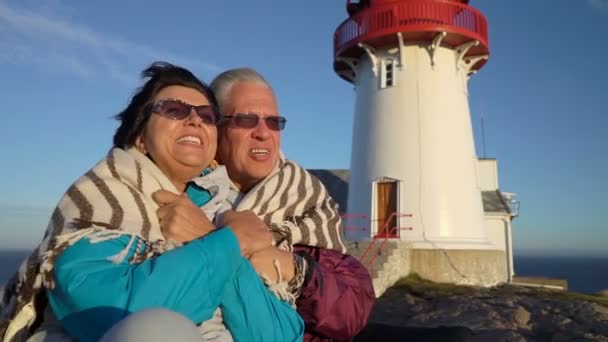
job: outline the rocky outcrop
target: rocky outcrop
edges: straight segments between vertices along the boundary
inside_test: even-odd
[[[471,329],[471,336],[462,340],[473,341],[608,341],[608,299],[566,292],[508,285],[492,288],[481,288],[432,283],[415,277],[409,277],[388,290],[378,299],[369,322],[395,327],[461,327]]]

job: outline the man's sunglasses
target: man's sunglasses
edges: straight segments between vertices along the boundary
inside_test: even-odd
[[[219,122],[220,116],[219,110],[213,106],[207,105],[195,106],[178,99],[169,98],[160,100],[153,104],[151,111],[153,113],[158,114],[173,120],[183,120],[190,116],[193,109],[203,122],[208,125],[215,125]]]
[[[226,119],[232,119],[232,121],[237,127],[242,128],[253,128],[257,126],[260,119],[264,120],[268,128],[275,131],[280,131],[284,129],[286,124],[287,118],[280,116],[259,116],[255,114],[246,114],[239,113],[232,115],[224,115],[223,118]]]

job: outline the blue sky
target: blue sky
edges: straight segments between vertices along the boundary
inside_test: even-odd
[[[116,123],[111,117],[123,108],[139,82],[139,72],[153,60],[167,60],[187,67],[207,81],[223,69],[246,65],[258,69],[271,81],[277,92],[282,113],[290,119],[283,137],[283,147],[287,155],[309,168],[349,168],[354,93],[351,86],[335,75],[332,68],[332,36],[337,25],[346,18],[345,1],[322,0],[302,1],[205,1],[191,0],[155,1],[143,0],[91,2],[59,0],[0,0],[0,119],[0,248],[31,248],[41,238],[50,212],[69,184],[102,157],[109,148]],[[608,0],[555,0],[520,0],[516,1],[471,1],[489,19],[491,60],[469,83],[471,109],[478,155],[482,156],[480,120],[485,118],[486,156],[498,159],[501,190],[517,193],[521,202],[521,215],[514,223],[514,244],[518,254],[608,254],[608,224],[604,218],[608,203],[608,160],[608,73],[606,35],[608,31]]]

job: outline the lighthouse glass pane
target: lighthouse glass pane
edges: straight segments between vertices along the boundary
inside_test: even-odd
[[[377,224],[378,237],[385,237],[394,238],[398,237],[399,229],[397,226],[397,220],[396,216],[397,210],[397,182],[381,182],[376,183],[377,189],[377,218],[378,226]]]

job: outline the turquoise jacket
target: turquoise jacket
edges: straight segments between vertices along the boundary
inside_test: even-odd
[[[133,243],[125,262],[115,264],[107,258],[121,252],[128,244],[130,237],[126,236],[94,244],[85,238],[66,249],[58,258],[55,265],[55,289],[48,291],[49,305],[68,333],[80,341],[96,341],[112,326],[131,313],[150,308],[165,308],[182,314],[197,324],[210,319],[218,306],[222,308],[224,322],[236,341],[302,341],[305,324],[295,310],[268,291],[248,260],[242,257],[236,235],[228,228],[224,227],[183,246],[138,264],[129,264],[128,259],[134,254],[137,243]],[[204,204],[210,197],[207,192],[189,188],[187,194],[198,205]]]

